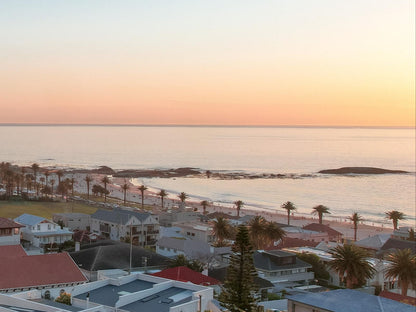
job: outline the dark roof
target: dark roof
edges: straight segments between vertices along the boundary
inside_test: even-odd
[[[268,271],[276,271],[292,269],[297,268],[311,268],[311,265],[297,258],[295,254],[282,251],[278,250],[272,250],[270,251],[256,251],[254,254],[254,264],[257,269]],[[283,259],[289,257],[295,257],[294,263],[284,264],[278,264],[279,258]]]
[[[209,269],[208,273],[208,277],[209,276],[224,283],[225,279],[226,279],[227,267],[223,267],[221,268]],[[254,282],[259,289],[264,288],[273,288],[274,286],[271,282],[267,280],[257,276],[255,277],[254,278]]]
[[[400,302],[411,305],[416,306],[416,298],[408,296],[404,296],[400,294],[391,292],[384,290],[378,295],[381,297],[382,297]]]
[[[90,245],[92,247],[80,250],[80,251],[70,253],[75,262],[83,269],[91,271],[110,269],[128,269],[130,261],[130,245],[126,243],[105,241]],[[147,260],[146,266],[164,266],[169,264],[170,259],[138,246],[133,246],[132,251],[132,267],[144,267],[143,260],[145,256]]]
[[[19,288],[56,284],[62,284],[84,282],[88,281],[71,258],[67,253],[50,254],[42,255],[27,255],[17,248],[10,248],[10,246],[0,246],[0,255],[7,252],[7,256],[1,256],[0,275],[0,289]]]
[[[24,225],[20,224],[6,218],[4,218],[0,217],[0,228],[18,228],[25,227]]]
[[[135,217],[140,221],[144,221],[151,215],[148,213],[144,213],[138,212],[119,209],[113,209],[112,211],[106,210],[97,210],[93,215],[92,213],[91,218],[97,219],[113,223],[121,224],[125,225],[130,219],[131,217]]]
[[[381,297],[368,294],[363,292],[347,289],[340,289],[331,291],[318,293],[312,293],[300,294],[286,297],[290,300],[305,304],[310,306],[335,312],[365,311],[368,312],[414,312],[414,307],[410,305],[405,304]]]
[[[303,229],[319,232],[329,233],[327,234],[330,236],[340,236],[344,235],[342,233],[335,230],[328,226],[328,225],[316,223],[313,223],[303,226]]]
[[[408,248],[412,250],[414,254],[415,252],[416,254],[416,242],[414,241],[403,240],[401,239],[389,238],[391,239],[388,239],[380,249],[380,250],[385,251],[391,251],[397,249],[406,249]]]
[[[220,284],[220,281],[213,278],[192,270],[184,266],[179,267],[171,268],[152,274],[152,275],[169,279],[185,282],[190,282],[194,284],[207,286],[212,285]]]

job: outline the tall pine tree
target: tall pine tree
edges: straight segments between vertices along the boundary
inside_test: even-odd
[[[232,254],[230,260],[230,264],[227,270],[226,278],[223,289],[219,297],[219,301],[232,312],[239,312],[243,311],[247,312],[254,311],[257,299],[254,296],[255,288],[253,279],[257,274],[253,260],[253,248],[249,238],[249,234],[247,228],[242,225],[238,227],[238,231],[234,245],[232,247]]]

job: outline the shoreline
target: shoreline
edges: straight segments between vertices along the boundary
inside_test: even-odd
[[[131,180],[118,177],[113,177],[107,187],[110,192],[108,196],[123,201],[123,192],[120,186],[126,182],[130,187],[127,193],[126,200],[137,204],[141,204],[141,194],[138,189],[138,185],[134,185]],[[287,214],[283,211],[273,211],[260,208],[244,207],[240,210],[240,217],[247,215],[258,215],[262,216],[267,220],[283,224],[287,224]],[[328,217],[324,215],[323,223],[342,233],[346,239],[352,239],[354,235],[353,222],[347,221],[343,217],[335,216]],[[390,234],[394,231],[391,225],[384,224],[378,225],[374,223],[370,224],[363,222],[358,225],[357,240],[363,239],[378,234]],[[149,189],[144,192],[144,205],[152,207],[152,213],[157,213],[162,211],[160,204],[160,198],[157,194],[158,189],[154,188],[149,185]],[[301,227],[311,223],[318,223],[318,218],[311,215],[300,214],[296,213],[295,215],[291,215],[290,221],[290,225]],[[236,209],[230,206],[218,203],[207,205],[207,213],[222,212],[232,217],[236,217]],[[176,210],[179,206],[180,200],[168,196],[164,201],[165,210]],[[86,189],[85,174],[78,173],[78,183],[75,188],[78,193],[86,193]],[[186,200],[186,207],[196,208],[198,212],[202,212],[202,207],[198,201]],[[101,184],[100,180],[105,174],[90,174],[93,179],[92,184]]]

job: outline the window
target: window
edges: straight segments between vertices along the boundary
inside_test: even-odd
[[[37,225],[37,230],[40,230],[40,225]]]
[[[14,234],[17,235],[19,234],[19,228],[14,228]]]
[[[47,228],[49,229],[47,230],[51,230],[51,224],[48,224]]]

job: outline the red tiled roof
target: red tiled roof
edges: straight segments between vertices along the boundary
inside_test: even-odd
[[[4,218],[0,217],[0,228],[18,228],[25,227],[25,226],[19,223],[17,223],[13,221],[6,218]]]
[[[343,235],[342,233],[337,231],[333,229],[327,225],[316,223],[312,223],[307,225],[306,225],[303,227],[304,229],[319,232],[325,232],[329,234],[331,236],[336,236]]]
[[[185,282],[191,282],[198,285],[206,285],[204,286],[220,284],[221,282],[213,278],[194,271],[184,266],[179,267],[171,268],[152,274],[152,275],[164,278]]]
[[[403,303],[411,305],[416,306],[416,298],[408,296],[404,296],[400,294],[395,293],[384,290],[378,295],[381,297],[382,297],[393,300]]]
[[[0,266],[0,289],[32,287],[45,285],[74,283],[81,282],[86,282],[87,280],[68,253],[64,253],[40,255],[33,255],[29,256],[20,250],[14,246],[0,246],[0,255],[7,253],[7,256],[1,257]]]
[[[23,248],[20,244],[16,245],[12,245],[0,246],[0,258],[1,260],[0,265],[0,269],[1,271],[1,266],[3,263],[3,259],[6,258],[13,258],[25,256],[27,255]]]

